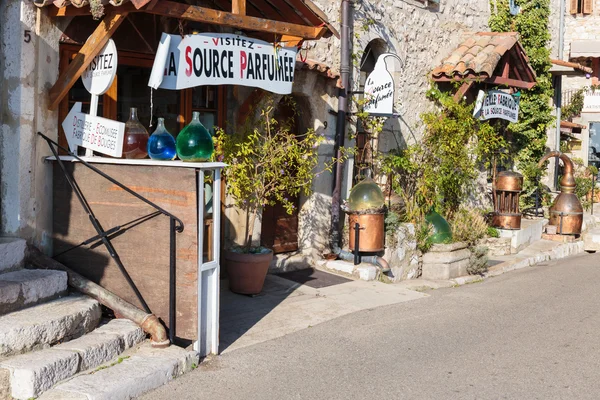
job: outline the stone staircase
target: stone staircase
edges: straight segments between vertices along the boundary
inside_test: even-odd
[[[133,398],[153,389],[194,368],[198,360],[197,354],[174,346],[163,349],[155,349],[151,347],[144,332],[134,322],[124,319],[102,320],[101,306],[97,301],[87,296],[69,292],[67,285],[67,273],[63,271],[25,269],[26,242],[20,239],[0,238],[0,400],[25,399],[107,399],[116,400]]]

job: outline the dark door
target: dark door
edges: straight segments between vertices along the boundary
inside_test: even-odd
[[[295,204],[293,213],[289,215],[280,202],[272,206],[266,206],[263,211],[261,233],[261,244],[266,247],[273,249],[274,253],[281,253],[294,251],[298,251],[298,221],[299,197],[286,196]],[[292,133],[298,132],[298,116],[294,109],[285,101],[281,101],[278,106],[273,117],[282,123],[285,121]]]

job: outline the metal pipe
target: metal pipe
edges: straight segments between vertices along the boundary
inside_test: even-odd
[[[572,161],[568,156],[563,153],[559,151],[551,151],[544,155],[538,164],[538,167],[542,167],[543,163],[551,157],[558,157],[563,161],[564,165],[564,173],[560,181],[561,191],[567,193],[573,193],[576,186],[576,182],[574,178],[574,165]]]
[[[150,314],[143,311],[102,287],[80,275],[57,261],[47,256],[36,248],[30,247],[29,252],[29,262],[36,267],[44,269],[48,269],[61,270],[67,272],[69,285],[84,294],[88,295],[125,318],[129,319],[137,324],[147,333],[151,336],[151,343],[152,347],[161,348],[168,347],[170,343],[165,328],[154,314]]]
[[[340,230],[340,214],[341,194],[343,170],[343,163],[340,161],[342,156],[341,149],[343,147],[346,133],[346,120],[348,109],[348,93],[350,70],[350,21],[351,17],[350,0],[342,0],[341,9],[341,45],[340,76],[341,86],[338,90],[338,108],[336,126],[336,141],[334,147],[334,153],[338,160],[335,166],[334,182],[332,196],[331,219],[331,226],[330,247],[333,249],[338,248],[341,239]]]
[[[172,343],[174,343],[176,336],[176,221],[172,218],[170,218],[170,263],[169,296],[169,338]]]
[[[356,222],[354,228],[355,232],[354,261],[354,265],[356,265],[360,264],[360,256],[359,252],[360,246],[360,224]]]
[[[390,271],[389,263],[383,258],[379,256],[361,256],[361,262],[362,262],[374,265],[379,268],[381,272],[386,273]],[[349,251],[338,248],[333,251],[341,260],[353,262],[354,258],[354,253]]]
[[[555,150],[560,152],[560,124],[562,117],[562,77],[560,74],[555,77],[555,95],[556,117],[556,130],[555,139],[556,143]],[[560,17],[558,53],[557,55],[559,60],[564,60],[564,39],[566,3],[566,0],[560,0],[560,10],[559,8]],[[555,189],[558,190],[558,161],[555,165],[554,183]]]

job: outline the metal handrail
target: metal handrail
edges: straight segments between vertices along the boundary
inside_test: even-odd
[[[176,337],[176,233],[181,233],[184,229],[183,221],[177,217],[100,170],[45,135],[40,132],[36,133],[43,138],[47,143],[68,182],[88,216],[98,235],[58,254],[60,255],[79,247],[98,240],[102,242],[115,262],[131,288],[147,313],[151,313],[150,309],[130,276],[126,270],[116,250],[111,242],[111,238],[122,233],[124,227],[133,223],[142,223],[154,217],[158,213],[168,216],[170,220],[170,257],[169,292],[169,338],[172,344]],[[157,211],[147,215],[113,228],[105,230],[97,219],[74,177],[69,174],[63,162],[60,158],[57,149],[61,149],[88,168],[138,199],[152,207]]]

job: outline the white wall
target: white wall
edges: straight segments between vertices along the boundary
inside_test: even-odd
[[[49,250],[51,229],[52,189],[51,168],[42,161],[50,152],[45,143],[35,133],[40,131],[53,138],[57,138],[57,112],[47,110],[48,91],[58,76],[58,42],[61,31],[36,8],[31,1],[5,0],[0,5],[1,46],[2,50],[1,70],[3,83],[0,92],[1,119],[0,124],[0,235],[20,236]],[[26,42],[26,30],[29,31],[30,39]]]

